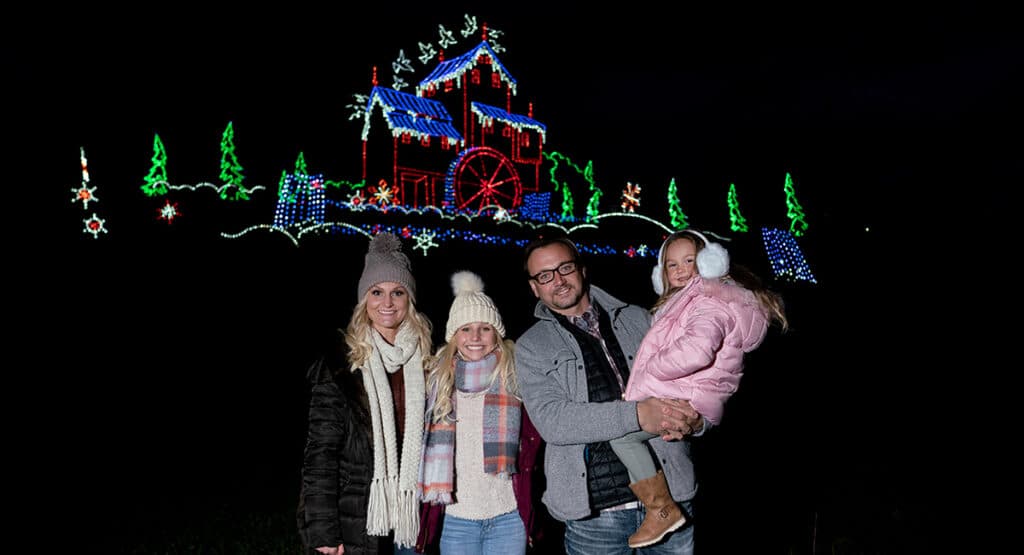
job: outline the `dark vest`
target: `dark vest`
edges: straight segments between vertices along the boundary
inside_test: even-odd
[[[598,510],[637,500],[629,487],[629,473],[606,441],[588,444],[585,451],[588,476],[588,491],[591,509]],[[555,313],[556,318],[575,338],[580,347],[587,376],[589,402],[600,402],[621,400],[623,393],[619,386],[618,381],[599,341],[563,316]],[[611,355],[621,370],[623,383],[628,382],[629,372],[628,363],[614,334],[609,315],[595,303],[599,318],[600,331]]]

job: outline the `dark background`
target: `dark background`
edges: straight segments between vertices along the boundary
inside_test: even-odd
[[[264,9],[137,8],[108,12],[73,8],[27,18],[3,52],[18,99],[10,116],[48,172],[46,194],[58,218],[35,235],[56,236],[34,248],[26,275],[41,294],[11,300],[28,306],[25,322],[33,338],[29,404],[42,410],[28,463],[46,476],[31,488],[50,544],[165,551],[160,542],[219,514],[285,514],[295,503],[305,430],[305,368],[334,329],[348,323],[366,238],[333,236],[305,240],[300,247],[273,235],[224,240],[239,227],[207,214],[186,213],[176,228],[155,220],[154,202],[137,190],[150,166],[154,132],[164,140],[174,184],[216,180],[220,133],[231,120],[248,183],[274,186],[302,150],[311,169],[336,180],[357,178],[360,124],[347,120],[353,93],[367,94],[372,65],[386,85],[399,47],[414,60],[417,41],[436,41],[438,24],[458,32],[465,12],[503,32],[501,60],[518,81],[514,110],[534,102],[535,118],[549,126],[547,147],[593,166],[609,201],[628,180],[645,185],[647,214],[667,222],[657,199],[675,176],[692,226],[726,234],[724,193],[733,181],[751,226],[785,226],[783,175],[791,171],[810,227],[800,242],[819,284],[772,283],[786,298],[793,330],[773,333],[748,360],[746,374],[722,427],[698,442],[700,544],[710,552],[938,552],[945,548],[942,507],[960,468],[937,405],[951,395],[946,377],[965,362],[956,331],[940,324],[951,308],[929,292],[956,277],[960,252],[935,229],[975,230],[968,221],[991,213],[1009,174],[1020,174],[1020,143],[999,138],[1018,121],[1022,42],[1008,15],[968,5],[909,7],[857,5],[788,8],[678,4],[671,10],[636,2],[598,10],[588,4],[491,7],[368,5],[364,14],[291,5]],[[427,255],[411,253],[422,309],[442,330],[451,298],[448,277],[469,268],[482,275],[513,339],[530,325],[533,299],[521,274],[520,248],[448,243]],[[649,261],[597,256],[588,260],[594,282],[627,301],[650,306]],[[78,147],[86,148],[92,181],[110,233],[96,240],[81,232],[82,210],[67,200],[80,181]],[[735,256],[769,276],[753,235],[731,235]],[[269,223],[273,205],[265,200],[251,209]],[[456,54],[476,43],[461,39]],[[907,339],[926,328],[926,340]]]

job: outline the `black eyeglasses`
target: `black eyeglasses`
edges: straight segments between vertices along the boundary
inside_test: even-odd
[[[556,270],[559,275],[566,276],[571,274],[577,271],[577,265],[575,261],[569,261],[561,264],[555,269],[543,270],[532,276],[529,277],[540,284],[546,284],[553,281]]]

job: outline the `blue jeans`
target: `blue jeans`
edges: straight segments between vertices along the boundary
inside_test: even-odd
[[[444,555],[525,555],[527,542],[526,529],[517,510],[502,515],[482,520],[469,520],[446,515],[443,522],[440,544],[440,553]]]
[[[601,512],[596,516],[579,520],[566,521],[564,541],[566,555],[629,555],[635,551],[628,546],[628,538],[638,529],[644,518],[643,508]],[[694,533],[692,521],[692,502],[679,503],[689,521],[680,529],[670,534],[660,543],[636,550],[637,553],[648,555],[659,554],[673,554],[692,555],[694,551]]]

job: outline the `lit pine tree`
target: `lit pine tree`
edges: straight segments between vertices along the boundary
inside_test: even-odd
[[[668,188],[667,197],[669,205],[669,213],[671,221],[671,225],[677,230],[689,227],[686,215],[682,210],[678,196],[677,186],[674,178],[672,178]]]
[[[562,220],[571,220],[574,216],[574,202],[572,193],[567,183],[562,183],[561,189],[562,197],[561,210],[562,208]]]
[[[787,216],[791,219],[790,231],[792,235],[797,237],[802,236],[807,229],[808,225],[804,218],[804,214],[801,206],[796,198],[795,189],[790,173],[787,171],[784,188],[786,194]]]
[[[301,176],[308,176],[308,171],[305,159],[304,158],[304,153],[300,151],[296,161],[295,168],[295,173]]]
[[[730,221],[730,227],[732,231],[739,232],[748,232],[748,227],[745,219],[740,212],[739,207],[735,184],[731,182],[727,197],[727,203],[729,207]]]
[[[158,135],[155,133],[153,147],[154,152],[151,159],[152,165],[147,176],[145,178],[145,184],[140,187],[144,194],[151,197],[165,194],[169,191],[166,166],[167,162],[167,155],[163,144]]]
[[[603,193],[596,185],[593,176],[593,162],[590,160],[584,170],[584,177],[589,185],[589,189],[592,193],[586,209],[587,213],[587,221],[593,221],[594,218],[599,215],[599,205],[600,199]]]
[[[242,185],[244,177],[242,173],[243,169],[236,156],[235,151],[233,125],[230,121],[223,132],[220,146],[222,154],[220,165],[220,179],[225,185],[221,191],[220,195],[222,199],[235,201],[240,200],[250,200]],[[229,189],[233,190],[232,194],[228,193]]]
[[[287,174],[286,170],[282,170],[281,176],[279,180],[278,189],[278,196],[279,200],[281,198],[285,191],[286,182],[287,178]]]

